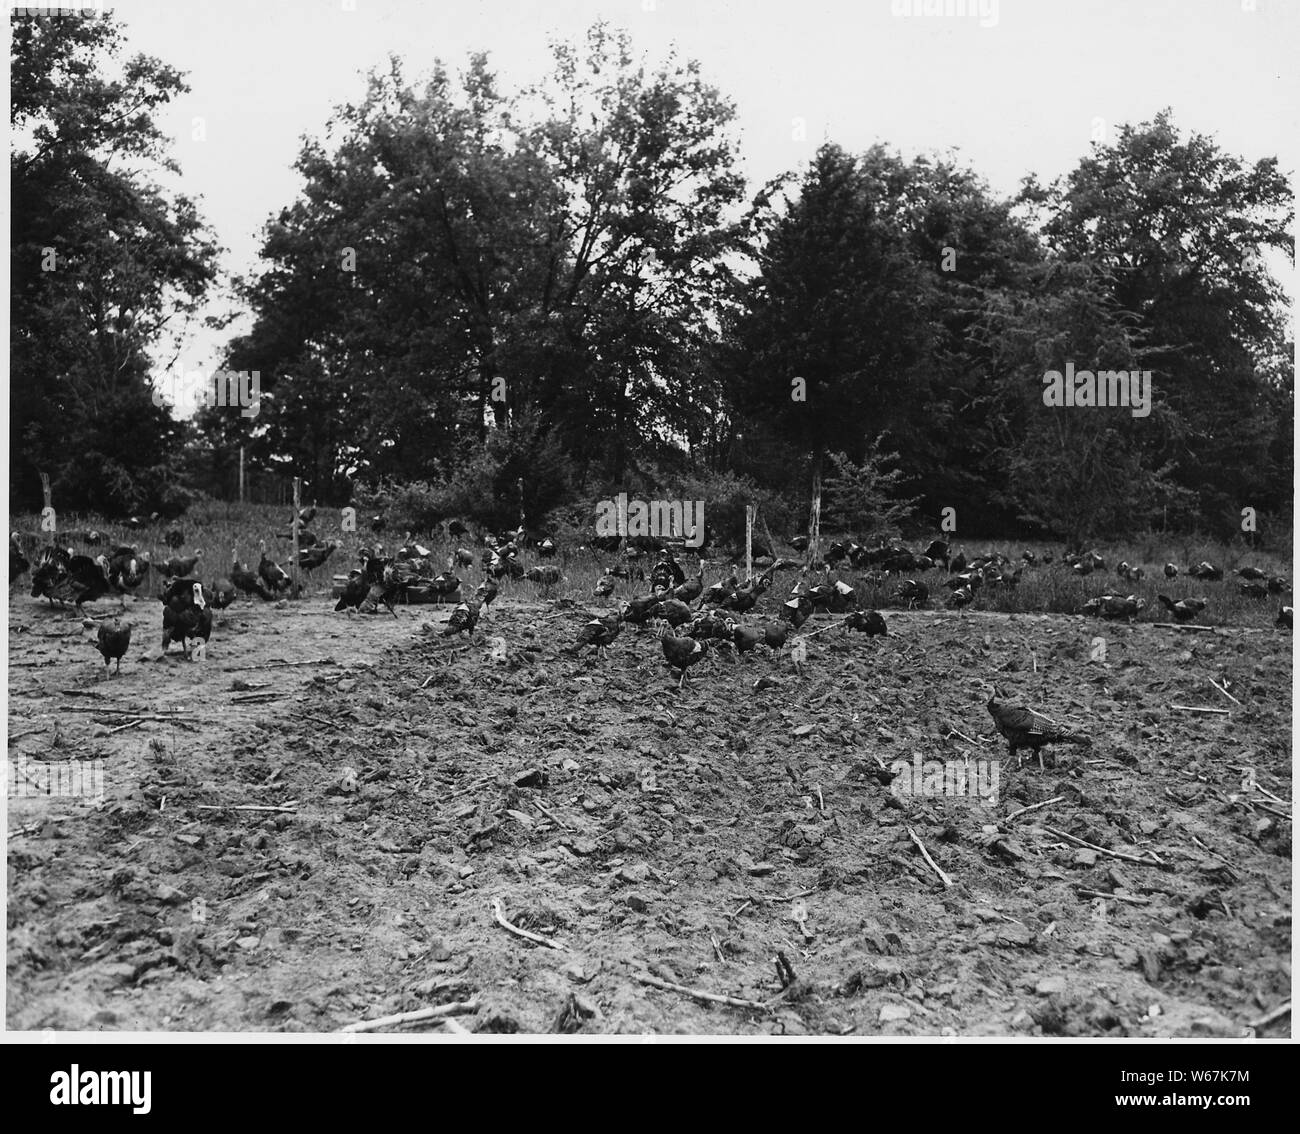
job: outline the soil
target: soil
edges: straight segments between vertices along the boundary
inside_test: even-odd
[[[626,627],[604,660],[560,654],[586,616],[584,607],[501,598],[470,641],[439,638],[448,608],[402,607],[398,618],[335,615],[325,600],[236,606],[225,612],[203,660],[159,659],[159,605],[141,598],[128,612],[136,637],[119,676],[108,677],[81,621],[19,593],[10,605],[9,753],[35,781],[62,761],[103,760],[104,798],[9,798],[7,1027],[17,1029],[323,1032],[386,1015],[470,1000],[451,1026],[482,1032],[1136,1036],[1237,1036],[1291,995],[1291,638],[1284,630],[1226,629],[1195,633],[1058,616],[889,613],[890,636],[869,639],[834,628],[810,638],[800,675],[785,657],[714,650],[679,689],[652,634]],[[1089,734],[1092,748],[1056,746],[1016,767],[984,706],[993,680],[1011,696]],[[1000,760],[999,800],[897,795],[882,766],[921,760]],[[1285,1013],[1257,1034],[1289,1035]],[[1092,658],[1097,634],[1107,636],[1105,660]],[[706,1002],[690,990],[741,1002]]]

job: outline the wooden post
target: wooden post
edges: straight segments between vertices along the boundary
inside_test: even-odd
[[[526,522],[524,504],[524,481],[522,477],[517,480],[517,486],[519,494],[519,527],[521,530],[526,528]]]
[[[41,531],[53,534],[57,531],[57,524],[56,513],[52,506],[52,493],[49,474],[40,471],[43,496],[43,504],[40,527]]]
[[[245,503],[245,448],[241,445],[239,449],[239,482],[238,486],[239,494],[239,501],[241,505]]]
[[[754,522],[756,509],[754,505],[746,505],[746,580],[753,580],[753,558],[752,551]]]
[[[812,501],[810,513],[808,563],[810,565],[817,561],[819,550],[821,502],[822,496],[822,477],[821,460],[819,459],[814,470]]]
[[[296,476],[293,480],[293,505],[292,550],[292,577],[293,597],[298,598],[300,594],[299,575],[299,526],[300,496],[301,478]]]

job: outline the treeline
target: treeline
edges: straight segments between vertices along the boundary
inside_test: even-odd
[[[304,189],[267,224],[260,271],[237,286],[253,325],[228,345],[228,369],[260,372],[263,403],[255,418],[216,408],[197,417],[204,443],[303,478],[321,503],[373,497],[414,482],[433,509],[497,525],[526,515],[575,519],[613,492],[701,499],[731,515],[745,498],[759,500],[775,525],[804,526],[811,493],[825,480],[826,524],[897,526],[904,497],[931,520],[952,506],[963,530],[1035,530],[1084,539],[1155,526],[1236,532],[1243,507],[1290,522],[1294,375],[1285,297],[1266,266],[1272,252],[1292,258],[1293,197],[1274,158],[1248,162],[1175,125],[1168,111],[1097,145],[1070,175],[1047,187],[1028,177],[1013,199],[998,198],[975,172],[950,160],[824,145],[807,166],[754,191],[738,173],[734,105],[689,61],[644,62],[625,35],[599,23],[580,44],[555,44],[552,70],[528,90],[507,92],[482,55],[413,83],[393,59],[296,159]],[[14,417],[16,462],[47,462],[78,492],[55,438],[95,427],[92,413],[50,420],[54,393],[34,381],[46,341],[77,344],[66,384],[109,384],[94,346],[113,325],[112,301],[70,303],[31,259],[62,174],[38,148],[15,160],[15,178],[42,171],[39,190],[15,192],[15,274],[15,358],[22,351],[37,391]],[[1066,368],[1151,373],[1151,412],[1045,406],[1043,375]],[[41,42],[60,31],[16,40],[15,112],[55,114]],[[159,266],[182,303],[207,282],[207,248],[192,228],[162,234],[179,254]],[[184,442],[173,424],[148,418],[150,468]],[[111,380],[139,396],[147,377],[128,363]],[[179,82],[164,70],[141,73],[163,99]],[[167,299],[157,280],[134,313]],[[99,160],[90,136],[83,161]]]

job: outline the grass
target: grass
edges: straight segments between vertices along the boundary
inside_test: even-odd
[[[1283,555],[1192,537],[1155,535],[1124,543],[1098,545],[1108,569],[1080,578],[1060,561],[1060,544],[1049,545],[1056,558],[1052,565],[1025,566],[1020,584],[1013,588],[982,587],[967,610],[1018,613],[1077,614],[1087,600],[1104,593],[1135,594],[1147,601],[1139,621],[1168,621],[1170,617],[1155,597],[1162,592],[1176,600],[1190,595],[1208,598],[1209,604],[1197,624],[1272,627],[1280,605],[1291,602],[1290,594],[1255,600],[1240,593],[1232,568],[1248,564],[1291,579],[1290,546]],[[231,548],[238,548],[241,562],[256,570],[259,540],[266,540],[269,554],[288,569],[292,545],[274,534],[288,529],[291,508],[206,501],[173,523],[164,522],[134,531],[92,515],[61,515],[59,542],[93,554],[122,542],[149,551],[155,564],[202,549],[205,553],[195,574],[208,583],[228,571]],[[526,581],[502,582],[502,599],[567,599],[583,607],[601,607],[592,590],[606,567],[620,561],[620,556],[562,547],[554,561],[565,575],[561,583],[548,588]],[[360,532],[341,531],[341,509],[320,507],[310,529],[321,540],[336,539],[341,545],[324,567],[304,577],[306,598],[329,595],[333,574],[344,574],[356,564],[359,548],[381,542],[389,553],[402,544],[404,532],[371,533],[363,520]],[[907,605],[893,595],[900,581],[892,578],[882,587],[862,582],[864,572],[842,564],[837,576],[856,588],[861,606],[886,610]],[[475,551],[476,564],[455,571],[468,584],[481,579],[481,541],[421,538],[441,570],[459,545]],[[967,557],[998,551],[1018,563],[1026,546],[1041,556],[1048,544],[966,541]],[[10,518],[29,558],[47,542],[35,514]],[[930,589],[929,609],[942,609],[948,594],[942,569],[912,574]],[[772,614],[798,578],[798,570],[783,571],[758,611]],[[1222,582],[1205,582],[1186,577],[1186,568],[1205,559],[1225,570]],[[713,556],[704,570],[706,587],[729,571],[732,558]],[[1123,560],[1145,569],[1147,578],[1132,584],[1114,574],[1114,566]],[[648,584],[620,581],[610,602],[648,592]],[[92,528],[105,535],[105,546],[88,549],[73,536]],[[186,537],[182,549],[172,550],[163,543],[165,533],[178,527]],[[160,593],[161,573],[155,570],[140,594]],[[1172,560],[1182,572],[1176,580],[1165,579],[1162,565]],[[647,574],[655,559],[649,554],[636,562]],[[696,560],[688,554],[681,562],[689,577]],[[520,556],[527,566],[540,561],[529,551]],[[787,558],[800,558],[788,547],[776,550]]]

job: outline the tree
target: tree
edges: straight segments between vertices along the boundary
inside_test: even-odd
[[[11,42],[12,201],[11,492],[15,506],[30,506],[39,496],[38,471],[49,471],[61,504],[113,512],[157,506],[172,489],[182,434],[165,407],[155,406],[149,379],[151,350],[172,321],[192,316],[213,279],[217,252],[190,199],[156,185],[149,173],[178,173],[151,113],[187,88],[176,71],[155,59],[133,56],[110,78],[122,45],[121,27],[111,19],[14,18]]]
[[[820,512],[821,477],[827,452],[843,449],[850,457],[861,456],[865,438],[915,412],[916,385],[930,351],[932,284],[909,248],[907,228],[893,188],[903,172],[901,162],[878,148],[858,160],[829,143],[820,149],[799,186],[799,195],[782,215],[758,222],[768,238],[758,254],[759,274],[746,288],[743,310],[731,324],[730,393],[746,422],[764,421],[802,448],[810,458],[814,529]]]
[[[268,419],[252,430],[259,457],[313,465],[316,477],[452,475],[470,437],[481,445],[491,431],[527,417],[556,439],[579,465],[619,479],[636,454],[708,415],[690,384],[692,358],[706,347],[724,291],[721,260],[739,239],[723,215],[742,190],[724,131],[733,111],[701,78],[696,65],[670,61],[654,70],[632,58],[628,39],[598,23],[584,46],[555,45],[555,71],[523,100],[502,94],[484,56],[474,56],[456,79],[439,63],[420,91],[407,85],[398,61],[373,76],[363,102],[342,108],[331,125],[335,145],[311,141],[297,160],[304,182],[303,196],[268,226],[263,252],[269,267],[244,291],[257,317],[252,331],[229,347],[232,369],[259,364],[268,393]]]
[[[1203,134],[1180,135],[1167,109],[1149,123],[1124,127],[1114,145],[1099,146],[1066,178],[1046,192],[1029,183],[1025,196],[1054,211],[1043,230],[1052,250],[1063,258],[1088,262],[1103,270],[1115,306],[1133,317],[1150,349],[1146,360],[1169,407],[1184,424],[1158,455],[1157,462],[1177,461],[1177,481],[1195,492],[1201,514],[1208,515],[1258,500],[1276,502],[1291,496],[1287,487],[1270,483],[1270,449],[1280,431],[1290,432],[1290,419],[1277,415],[1293,377],[1285,363],[1286,299],[1262,255],[1271,248],[1293,259],[1293,194],[1274,157],[1252,163],[1225,153]]]

